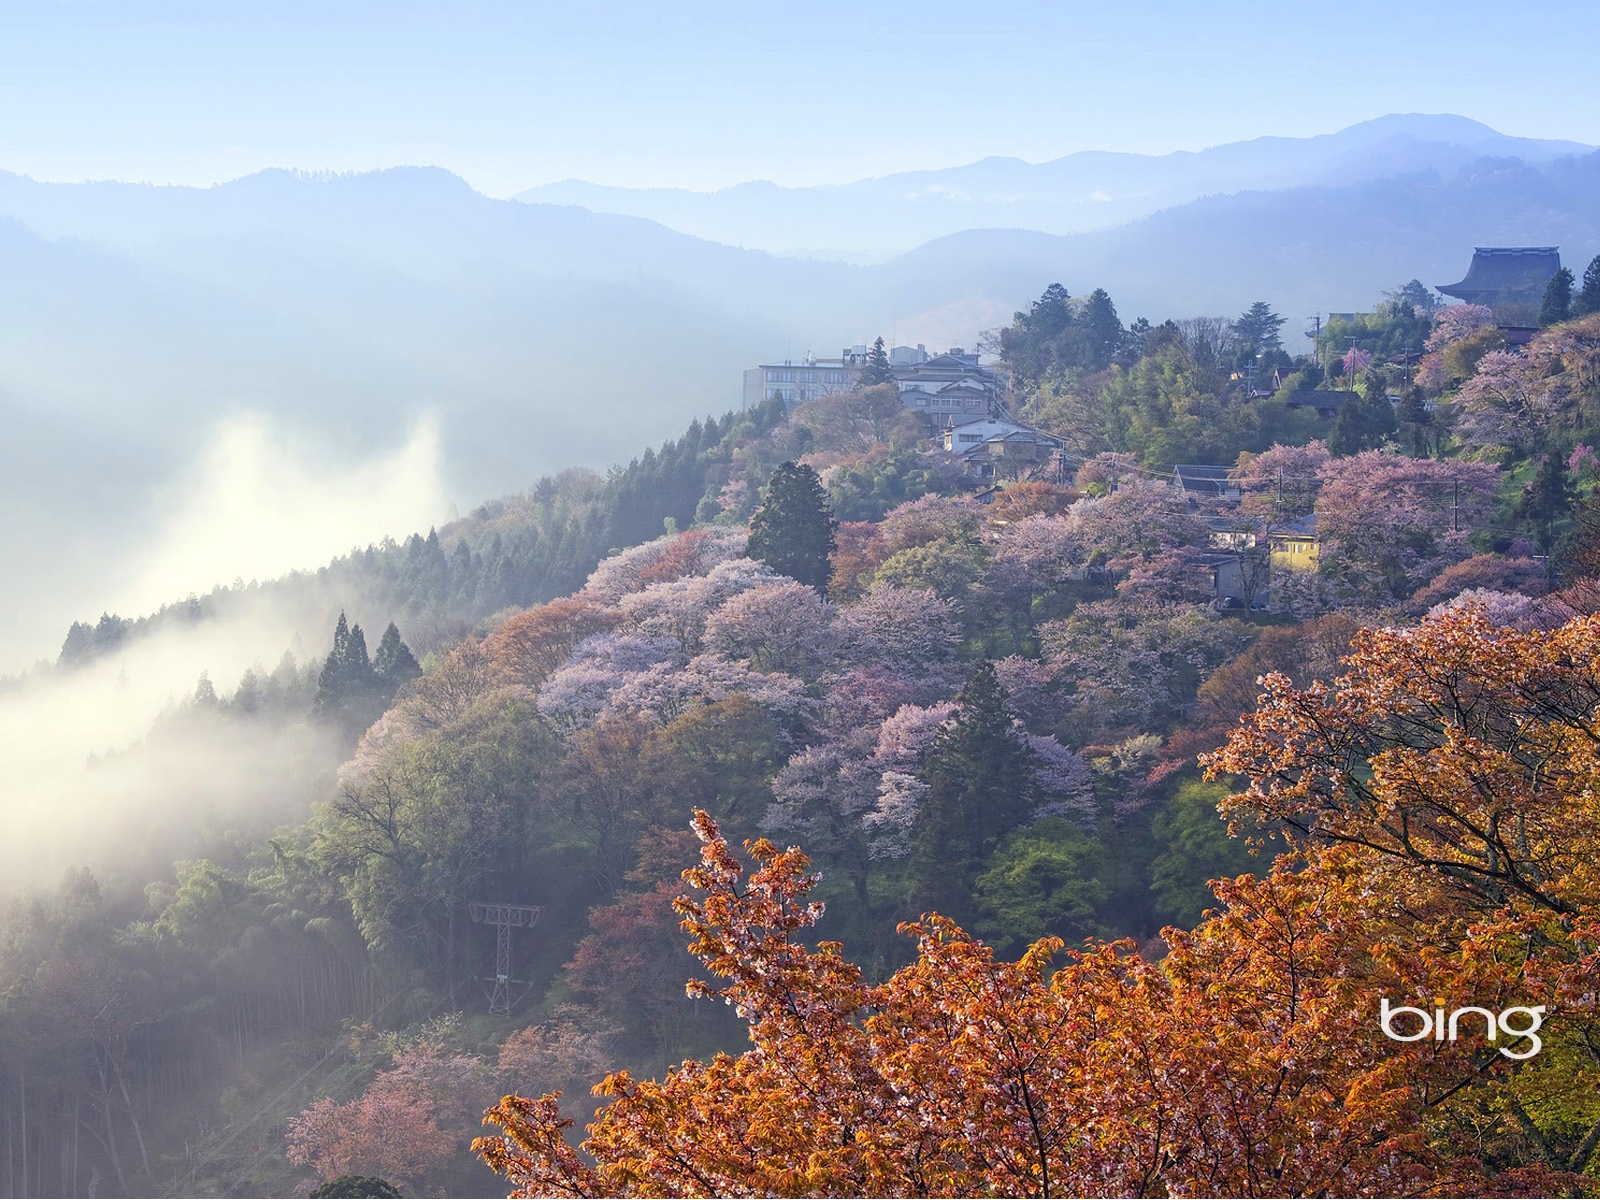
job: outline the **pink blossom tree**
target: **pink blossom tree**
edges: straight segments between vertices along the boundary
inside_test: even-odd
[[[813,681],[832,660],[836,642],[831,628],[835,609],[818,595],[815,589],[790,579],[779,579],[737,594],[726,602],[707,620],[704,642],[707,651],[747,662],[757,672],[786,672]]]
[[[1120,574],[1177,546],[1204,546],[1209,539],[1209,527],[1189,512],[1185,500],[1167,485],[1151,482],[1140,482],[1122,486],[1106,497],[1089,497],[1075,503],[1068,512],[1085,552],[1087,563]]]
[[[1468,557],[1467,535],[1486,519],[1498,492],[1499,470],[1490,464],[1419,459],[1381,451],[1369,451],[1328,462],[1320,472],[1323,482],[1317,505],[1320,575],[1348,599],[1382,603],[1405,598],[1450,564]]]
[[[1492,309],[1486,306],[1470,304],[1449,305],[1439,310],[1435,318],[1434,326],[1425,343],[1425,350],[1432,352],[1440,351],[1481,331],[1495,327],[1496,320]]]
[[[641,590],[652,583],[665,582],[688,575],[704,575],[719,563],[743,555],[748,538],[744,530],[718,529],[697,529],[678,534],[671,534],[623,551],[602,561],[591,574],[579,594],[581,598],[614,604],[628,593]]]
[[[919,687],[948,687],[955,665],[960,626],[953,602],[940,598],[930,589],[902,588],[882,583],[873,585],[861,599],[840,609],[835,624],[843,659],[851,663],[880,665],[916,683]]]
[[[1462,386],[1456,395],[1457,435],[1467,446],[1476,449],[1504,447],[1519,455],[1527,454],[1538,441],[1553,417],[1557,397],[1551,392],[1539,364],[1529,357],[1504,351],[1489,351],[1479,360],[1476,372]]]

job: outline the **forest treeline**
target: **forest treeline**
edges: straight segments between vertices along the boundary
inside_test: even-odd
[[[1162,927],[1194,929],[1220,899],[1207,881],[1267,871],[1274,854],[1309,835],[1287,807],[1233,805],[1234,837],[1219,812],[1234,777],[1204,777],[1197,757],[1224,744],[1274,672],[1288,689],[1329,683],[1366,629],[1410,629],[1469,605],[1487,630],[1549,631],[1600,609],[1600,321],[1580,292],[1518,353],[1487,310],[1439,306],[1413,282],[1355,321],[1333,323],[1312,355],[1290,356],[1265,301],[1229,318],[1124,325],[1103,290],[1080,301],[1054,286],[995,336],[1016,416],[1061,439],[1067,452],[989,485],[934,445],[889,382],[708,420],[607,476],[570,471],[432,533],[346,555],[316,574],[215,592],[145,618],[73,625],[54,672],[69,671],[155,629],[205,621],[258,593],[305,604],[332,634],[332,650],[219,691],[208,679],[150,738],[255,728],[343,737],[345,763],[298,822],[239,835],[158,880],[108,880],[77,870],[55,891],[14,900],[0,930],[0,1075],[8,1194],[292,1194],[343,1175],[378,1175],[409,1190],[478,1195],[499,1185],[468,1150],[483,1108],[507,1091],[585,1090],[615,1067],[644,1074],[741,1046],[746,1027],[732,1007],[692,1001],[677,898],[701,852],[690,818],[701,811],[730,843],[762,838],[805,847],[821,903],[814,936],[844,943],[872,987],[928,953],[894,928],[934,910],[1012,959],[1038,939],[1131,939],[1147,963],[1163,957]],[[1599,1116],[1565,1092],[1492,1117],[1492,1170],[1521,1169],[1546,1148],[1570,1167]],[[479,902],[538,907],[538,924],[512,932],[511,1020],[485,1013],[497,933],[472,919]],[[1171,477],[1186,462],[1226,467],[1227,486],[1199,499]],[[1315,560],[1273,560],[1274,535],[1315,529]],[[1252,603],[1219,603],[1217,571],[1237,572]],[[1600,1077],[1574,1042],[1562,1087]],[[386,630],[369,655],[359,623]]]

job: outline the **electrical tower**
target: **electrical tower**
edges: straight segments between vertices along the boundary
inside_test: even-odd
[[[493,985],[489,1000],[489,1014],[509,1016],[511,1010],[510,987],[512,983],[524,983],[528,981],[511,979],[511,929],[533,927],[542,912],[542,907],[500,903],[470,902],[469,909],[474,922],[493,925],[497,928],[497,942],[495,975],[483,981]]]

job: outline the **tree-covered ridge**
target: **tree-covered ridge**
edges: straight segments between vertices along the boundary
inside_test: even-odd
[[[721,493],[748,473],[735,456],[770,431],[783,415],[781,403],[692,422],[685,434],[603,475],[577,468],[541,480],[521,495],[490,501],[441,529],[352,551],[314,572],[297,572],[279,580],[221,587],[134,619],[105,613],[96,623],[73,622],[57,659],[62,666],[80,664],[157,629],[189,626],[246,609],[252,603],[290,603],[315,614],[319,633],[342,607],[376,614],[405,627],[424,650],[455,640],[490,615],[551,599],[574,590],[609,552],[659,535],[666,523],[682,528],[717,515]]]
[[[137,1189],[182,1179],[189,1190],[287,1191],[315,1176],[375,1175],[412,1189],[485,1190],[466,1153],[473,1113],[510,1088],[532,1095],[626,1066],[640,1078],[682,1058],[737,1048],[742,1031],[728,1008],[687,1003],[674,878],[695,859],[690,813],[703,809],[729,837],[801,843],[821,875],[819,935],[848,943],[869,988],[928,968],[892,927],[935,908],[983,940],[994,964],[1040,938],[1131,937],[1153,958],[1162,925],[1193,928],[1218,900],[1206,880],[1265,870],[1216,815],[1229,787],[1200,777],[1195,757],[1224,743],[1274,671],[1303,689],[1334,679],[1361,626],[1396,626],[1474,598],[1500,630],[1551,630],[1598,607],[1582,529],[1593,481],[1594,396],[1583,317],[1545,330],[1515,366],[1543,411],[1562,415],[1517,446],[1477,438],[1469,411],[1490,325],[1457,305],[1432,317],[1419,347],[1460,372],[1431,384],[1422,364],[1373,356],[1359,382],[1365,410],[1387,403],[1396,427],[1339,453],[1339,419],[1282,404],[1304,436],[1262,442],[1262,423],[1315,369],[1293,360],[1273,393],[1263,381],[1276,315],[1253,306],[1238,318],[1158,326],[1104,367],[1058,362],[1015,396],[1024,412],[1068,411],[1103,443],[1073,442],[1063,460],[981,490],[882,386],[713,423],[605,479],[573,474],[372,557],[379,569],[397,553],[478,579],[479,545],[509,544],[528,523],[600,549],[559,595],[530,605],[436,583],[437,566],[388,580],[390,608],[341,599],[327,611],[314,664],[253,673],[231,698],[206,685],[168,721],[168,732],[270,726],[285,738],[340,733],[355,750],[304,820],[220,839],[143,895],[77,875],[60,894],[17,904],[0,937],[0,1097],[35,1190],[83,1191],[95,1170]],[[480,1015],[496,936],[470,916],[482,900],[541,906],[539,926],[513,941],[513,1024]],[[1169,467],[1248,426],[1255,440],[1219,461],[1239,499],[1218,505],[1179,493]],[[1270,536],[1313,519],[1322,555],[1311,570],[1270,562]],[[1223,567],[1260,571],[1268,608],[1218,606],[1211,573]],[[1412,439],[1389,392],[1410,368],[1427,417],[1426,438]],[[1565,1125],[1520,1098],[1555,1157],[1579,1162]],[[319,587],[364,578],[365,552],[322,574]],[[1294,822],[1275,810],[1254,833],[1276,850]],[[1495,1142],[1507,1163],[1531,1163],[1526,1146]],[[395,606],[416,612],[365,645]],[[64,1155],[59,1113],[79,1149]],[[676,500],[645,483],[680,481]]]

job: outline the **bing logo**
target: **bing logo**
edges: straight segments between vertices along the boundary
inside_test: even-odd
[[[1386,1037],[1399,1042],[1414,1042],[1426,1039],[1455,1042],[1464,1022],[1472,1032],[1472,1022],[1481,1021],[1486,1041],[1494,1043],[1502,1034],[1512,1042],[1527,1040],[1527,1049],[1515,1050],[1510,1044],[1497,1047],[1502,1055],[1515,1060],[1527,1060],[1542,1051],[1542,1041],[1537,1035],[1543,1020],[1544,1006],[1513,1006],[1496,1014],[1484,1008],[1472,1006],[1459,1008],[1447,1014],[1442,1000],[1434,1000],[1434,1010],[1406,1006],[1392,1007],[1385,997],[1380,1005],[1380,1024]],[[1404,1015],[1406,1019],[1400,1025],[1407,1025],[1414,1019],[1421,1025],[1415,1032],[1407,1033],[1396,1030],[1396,1018]],[[1512,1024],[1519,1013],[1523,1015],[1519,1022]]]

